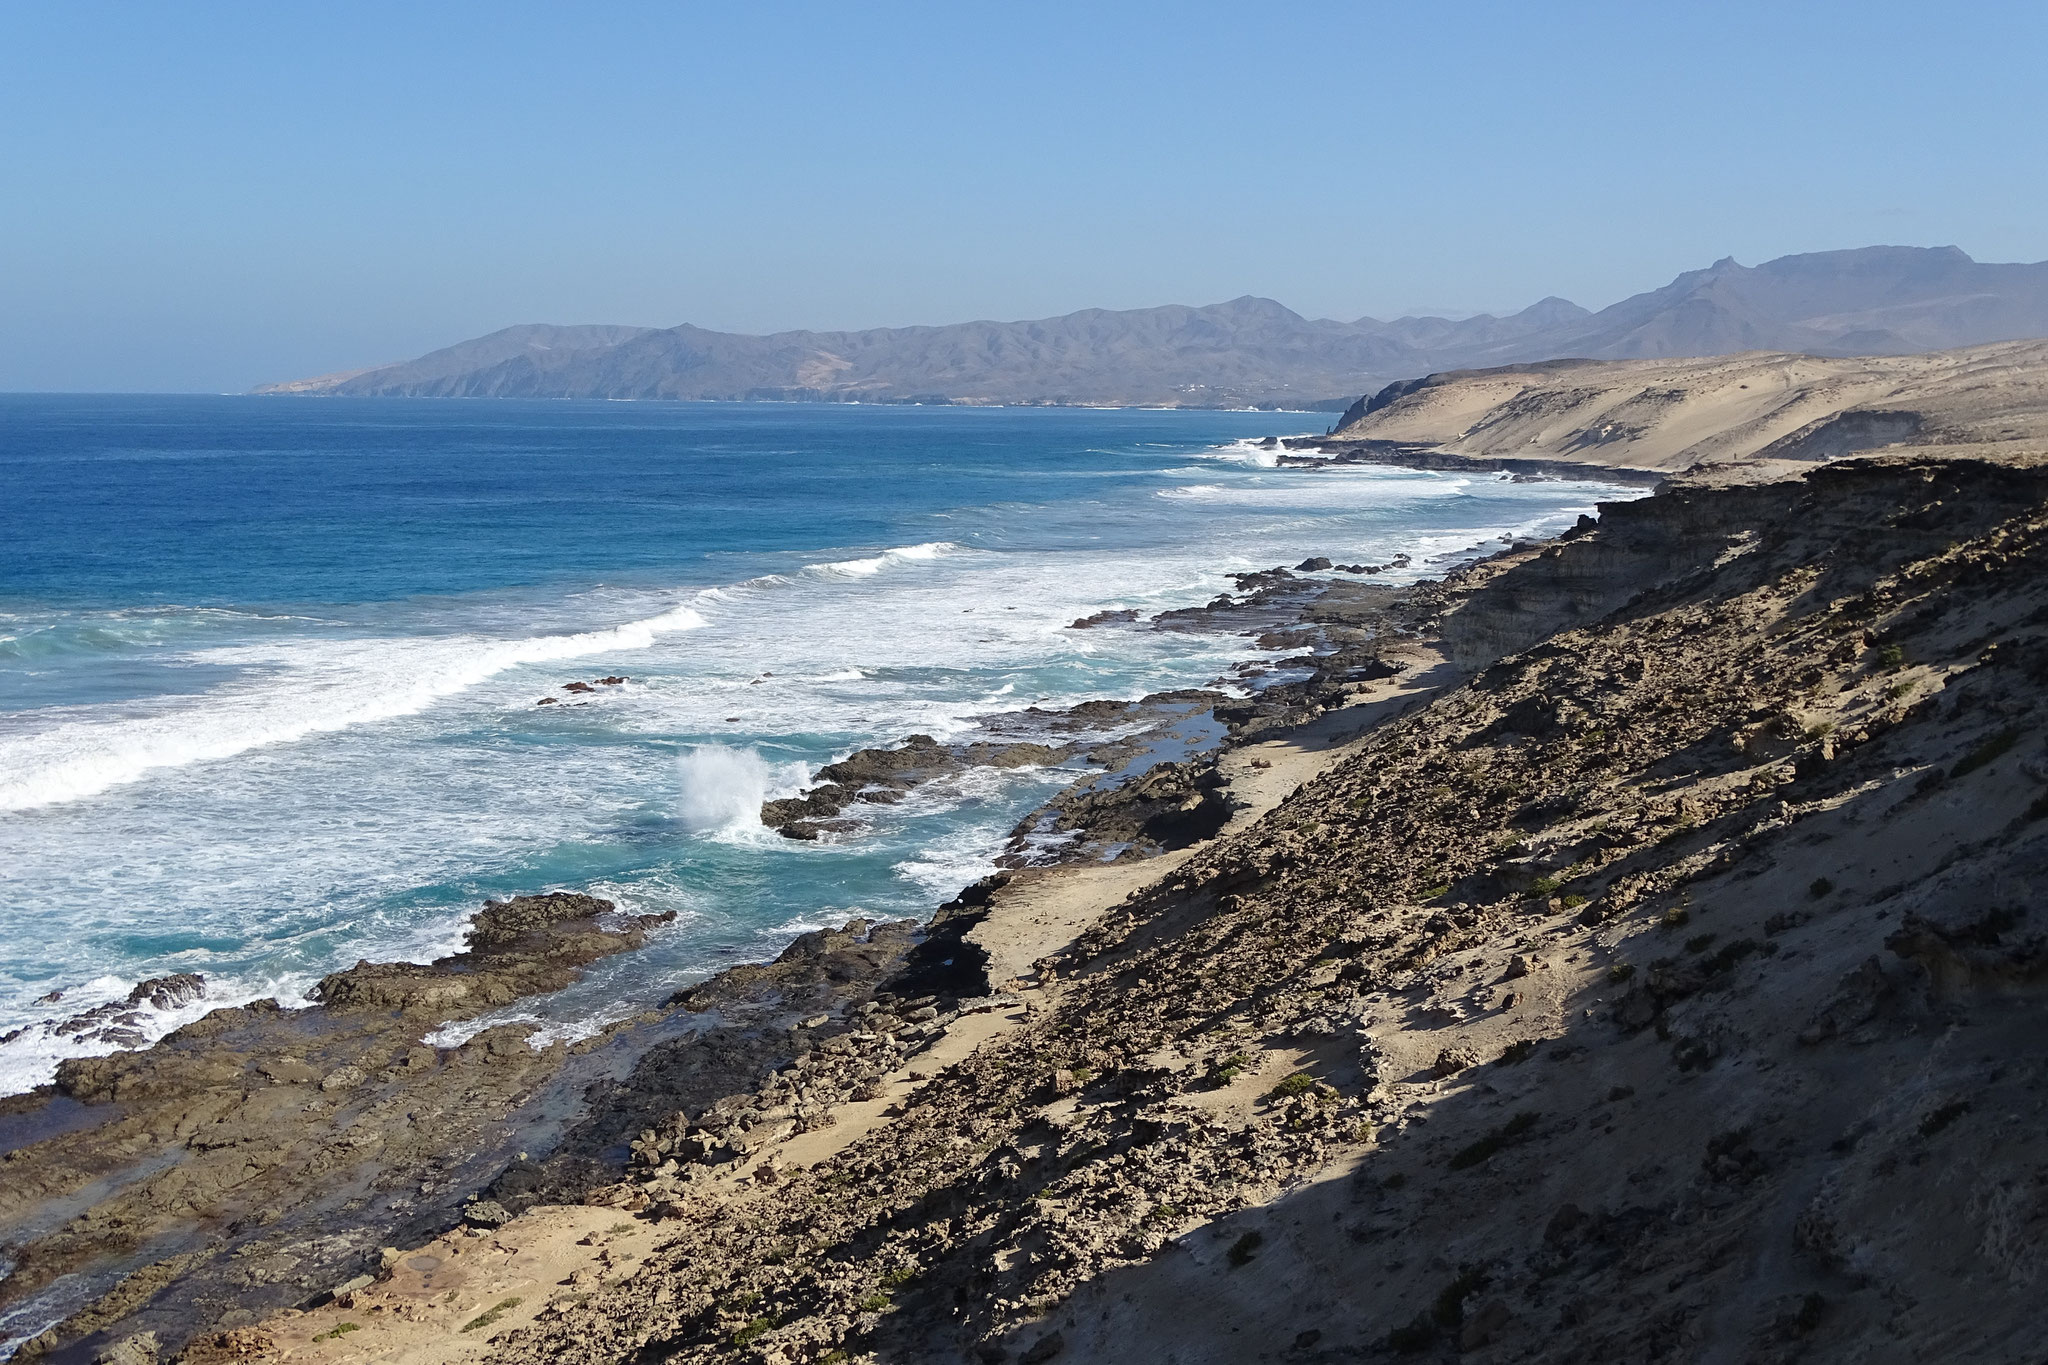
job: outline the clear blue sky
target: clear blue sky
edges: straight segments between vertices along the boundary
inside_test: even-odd
[[[391,4],[17,3],[0,4],[0,389],[218,390],[406,357],[517,321],[601,321],[758,331],[941,322],[1267,295],[1311,316],[1515,309],[1552,292],[1596,308],[1727,254],[1749,263],[1792,252],[1881,243],[1961,246],[1982,261],[2048,258],[2048,5],[1947,3],[1309,4]]]

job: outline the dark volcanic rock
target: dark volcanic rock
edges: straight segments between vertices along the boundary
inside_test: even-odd
[[[625,918],[616,928],[598,922],[616,908],[611,902],[584,895],[555,893],[491,903],[472,922],[466,951],[426,965],[359,962],[356,967],[326,976],[314,989],[312,997],[334,1012],[385,1010],[432,1013],[445,1017],[505,1004],[521,996],[558,990],[576,980],[577,969],[609,955],[641,947],[648,928],[674,920],[674,913]]]

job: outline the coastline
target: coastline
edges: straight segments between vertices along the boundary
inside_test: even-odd
[[[282,1311],[250,1311],[177,1351],[184,1362],[729,1360],[1237,1361],[1254,1340],[1272,1354],[1461,1352],[1551,1362],[1668,1352],[1688,1332],[1751,1344],[1756,1359],[2020,1341],[2034,1311],[2002,1243],[1953,1256],[1950,1240],[2039,1142],[1969,1115],[2027,1111],[2048,1089],[2030,1054],[2048,938],[1992,892],[2048,858],[2038,689],[2044,612],[2048,468],[2032,461],[1905,456],[1837,461],[1780,484],[1688,480],[1549,541],[1518,546],[1417,587],[1410,668],[1287,697],[1213,760],[1235,808],[1221,827],[1156,855],[1007,871],[968,889],[924,926],[853,924],[691,989],[668,1017],[689,1026],[591,1092],[554,1156],[512,1160],[444,1227],[377,1247],[359,1274]],[[152,1360],[169,1348],[118,1293],[54,1359]],[[139,1297],[191,1270],[173,1256],[133,1279]],[[1930,1190],[1916,1168],[1937,1150],[1965,1176]],[[789,991],[838,991],[818,1014],[795,1018]],[[1898,1285],[1945,1291],[1901,1320]],[[1871,1248],[1851,1278],[1840,1247]]]
[[[1225,1362],[1254,1358],[1656,1359],[1716,1341],[1758,1360],[2009,1355],[2039,1322],[2021,1244],[1981,1239],[1986,1199],[2039,1163],[2039,1137],[2011,1121],[2048,1094],[2033,1048],[2048,938],[1989,888],[2041,866],[2040,635],[2007,633],[2041,598],[2048,532],[2041,467],[1909,459],[1841,462],[1794,484],[1662,497],[1482,574],[1445,633],[1451,656],[1494,660],[1349,742],[1261,817],[1128,887],[1097,868],[1090,904],[1063,923],[1028,885],[1003,919],[1070,946],[1031,960],[1033,997],[957,1015],[904,1001],[862,1015],[873,1026],[654,1144],[611,1211],[555,1209],[432,1243],[344,1302],[200,1345],[184,1360],[811,1361]],[[817,1080],[893,1059],[880,1088],[800,1162],[749,1151],[742,1182],[675,1147],[762,1126]],[[927,1070],[899,1052],[944,1024],[962,1035]],[[447,1316],[439,1275],[473,1318]],[[1895,528],[1875,555],[1862,527]]]
[[[966,941],[1001,964],[1016,965],[988,915],[953,901],[926,925],[905,921],[804,934],[773,963],[733,967],[581,1043],[531,1050],[518,1023],[486,1029],[452,1049],[421,1048],[417,1036],[476,1013],[475,1001],[408,992],[418,969],[359,966],[355,1011],[219,1009],[149,1048],[67,1065],[58,1085],[0,1102],[0,1143],[15,1192],[3,1212],[17,1253],[4,1312],[61,1317],[41,1332],[7,1331],[29,1359],[60,1341],[118,1341],[157,1304],[165,1344],[199,1328],[235,1330],[266,1313],[309,1302],[378,1270],[382,1245],[411,1243],[460,1220],[477,1194],[509,1215],[538,1203],[580,1198],[621,1169],[617,1154],[642,1124],[711,1102],[784,1064],[792,1026],[893,994],[905,999],[964,988],[956,973],[932,972],[937,945]],[[1175,815],[1152,832],[1179,830],[1190,776],[1262,737],[1313,727],[1323,708],[1375,687],[1428,652],[1403,634],[1402,613],[1436,611],[1434,580],[1402,588],[1273,570],[1239,576],[1239,598],[1172,612],[1139,628],[1213,630],[1300,652],[1276,665],[1240,667],[1233,681],[1270,672],[1263,689],[1225,708],[1233,718],[1175,731],[1194,714],[1207,719],[1222,694],[1172,694],[1109,708],[1119,725],[1100,757],[1105,773],[1082,776],[1018,829],[1010,859],[1020,888],[1057,887],[1069,873],[1081,886],[1106,849],[1113,878],[1149,880],[1177,850],[1142,832],[1152,816]],[[347,1198],[296,1200],[258,1214],[250,1204],[266,1187],[302,1181],[316,1169],[351,1186]],[[1278,799],[1270,770],[1233,763],[1236,779],[1206,799],[1235,826],[1238,782]],[[1068,867],[1022,866],[1046,856],[1027,837],[1034,823],[1051,825]],[[304,1145],[322,1131],[343,1136],[338,1152],[305,1163]],[[472,963],[450,959],[441,976],[468,976]],[[1100,706],[1080,725],[1102,725]]]
[[[2044,598],[2044,469],[2035,465],[1905,459],[1842,462],[1789,485],[1715,487],[1611,506],[1594,529],[1467,567],[1436,637],[1444,662],[1367,688],[1290,735],[1235,745],[1218,761],[1246,804],[1216,835],[1154,858],[1015,873],[946,907],[951,946],[981,949],[987,996],[874,996],[752,1088],[638,1133],[624,1180],[385,1253],[382,1268],[331,1301],[196,1342],[181,1361],[875,1361],[1180,1362],[1417,1353],[1564,1363],[1730,1338],[1770,1362],[1968,1344],[1988,1358],[2029,1336],[2036,1309],[2000,1244],[1955,1251],[1993,1189],[2039,1155],[2038,1139],[1986,1118],[2039,1105],[2048,1078],[2027,1062],[2048,942],[2023,913],[1986,908],[1989,887],[2038,867],[2047,847],[2038,730],[2042,640],[2004,632]],[[1902,1284],[1941,1284],[1946,1296],[1897,1313]],[[1918,1167],[1936,1153],[1959,1172],[1931,1188]],[[1877,520],[1897,529],[1878,555],[1857,532]],[[1848,1276],[1842,1238],[1868,1249]]]
[[[1517,478],[1587,480],[1653,488],[1672,478],[1674,471],[1577,459],[1464,455],[1425,443],[1334,436],[1279,438],[1278,446],[1285,452],[1276,457],[1280,467],[1305,468],[1351,465],[1373,465],[1440,472],[1505,473]]]
[[[1213,836],[1147,858],[1038,866],[969,889],[981,903],[942,910],[931,928],[967,921],[948,941],[983,954],[987,994],[894,999],[883,993],[854,1013],[858,1031],[819,1034],[816,1049],[798,1054],[797,1072],[807,1079],[847,1066],[845,1100],[789,1123],[786,1093],[774,1080],[689,1121],[683,1115],[646,1132],[623,1179],[586,1191],[580,1201],[539,1202],[501,1223],[468,1223],[430,1241],[393,1250],[375,1280],[302,1310],[285,1312],[220,1343],[243,1359],[330,1362],[371,1359],[422,1363],[467,1358],[484,1345],[463,1341],[464,1323],[484,1311],[493,1336],[527,1326],[592,1287],[631,1274],[660,1243],[664,1225],[771,1202],[792,1174],[823,1166],[904,1113],[941,1073],[1058,1008],[1064,991],[1054,962],[1107,913],[1167,877],[1222,839],[1249,830],[1291,793],[1342,759],[1363,735],[1453,683],[1455,669],[1426,653],[1413,673],[1376,680],[1347,704],[1317,718],[1228,748],[1220,761],[1235,807],[1228,823]],[[754,1115],[766,1117],[692,1162],[680,1152],[708,1145],[709,1127]],[[484,1281],[452,1278],[456,1266],[486,1271]],[[891,1049],[891,1031],[910,1044]]]

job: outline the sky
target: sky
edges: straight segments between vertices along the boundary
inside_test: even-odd
[[[2048,259],[2048,6],[2034,4],[1800,3],[1143,4],[460,3],[34,4],[0,2],[0,390],[237,391],[265,382],[397,360],[521,321],[682,324],[749,332],[1003,319],[1267,295],[1310,317],[1512,310],[1554,293],[1594,309],[1712,262],[1875,244],[1958,245],[1981,261]]]

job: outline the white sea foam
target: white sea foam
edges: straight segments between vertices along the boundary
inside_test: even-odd
[[[1261,468],[1277,467],[1279,450],[1269,447],[1262,447],[1249,437],[1204,450],[1191,452],[1199,458],[1207,459]]]
[[[115,976],[101,976],[65,991],[62,1000],[49,1006],[34,1021],[18,1026],[21,1033],[0,1047],[0,1095],[15,1094],[48,1083],[58,1063],[66,1058],[100,1056],[124,1049],[121,1044],[89,1036],[56,1034],[55,1026],[101,1006],[124,1002],[135,982]],[[139,1032],[148,1044],[218,1008],[244,1005],[269,997],[288,1009],[307,1006],[306,992],[318,978],[292,973],[249,980],[208,975],[206,994],[174,1009],[158,1009],[146,1003],[123,1009],[124,1023]]]
[[[663,635],[702,628],[707,622],[687,605],[609,629],[508,640],[463,636],[419,639],[299,640],[287,645],[247,645],[195,651],[193,662],[240,665],[257,671],[258,677],[194,696],[164,697],[144,714],[114,720],[74,719],[0,740],[0,810],[23,810],[88,797],[156,770],[227,758],[249,750],[416,713],[515,667],[647,648]]]
[[[926,561],[961,552],[965,548],[955,543],[942,541],[892,548],[872,557],[807,565],[804,572],[828,578],[868,578],[889,568]]]
[[[1413,500],[1454,496],[1470,488],[1472,480],[1464,477],[1345,469],[1308,478],[1236,483],[1226,486],[1210,483],[1185,484],[1157,490],[1156,496],[1171,501],[1202,502],[1210,505],[1294,510],[1312,514],[1349,510],[1368,495],[1390,506]]]

